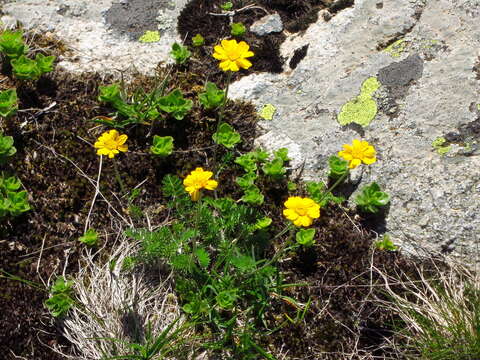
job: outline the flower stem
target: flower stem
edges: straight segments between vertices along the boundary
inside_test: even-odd
[[[350,171],[346,171],[342,176],[338,178],[334,184],[322,195],[319,202],[321,203],[329,193],[331,193],[339,184],[343,182],[348,175]]]
[[[115,177],[120,186],[122,194],[126,194],[125,187],[120,175],[116,161],[114,160],[113,162],[115,174]]]
[[[223,118],[224,112],[228,99],[228,95],[230,83],[231,81],[232,73],[230,70],[227,74],[226,87],[225,92],[225,96],[221,107],[219,111],[219,116],[217,124],[217,130],[218,132],[218,127],[221,122]]]

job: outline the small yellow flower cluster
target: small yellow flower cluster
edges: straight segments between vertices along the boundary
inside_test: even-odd
[[[345,160],[349,161],[349,168],[353,169],[360,165],[362,162],[367,165],[373,164],[376,160],[376,153],[375,148],[366,141],[361,141],[354,138],[352,145],[346,144],[342,146],[344,150],[339,152],[338,156],[343,158]]]
[[[289,220],[293,222],[295,226],[299,226],[307,227],[312,224],[314,219],[319,218],[320,214],[320,206],[311,199],[309,198],[304,198],[297,196],[287,198],[284,204],[285,208],[283,211],[283,215]]]
[[[106,155],[110,158],[114,158],[114,156],[120,152],[128,152],[128,147],[125,143],[128,138],[126,134],[119,134],[117,130],[113,129],[105,132],[98,138],[97,142],[95,142],[94,147],[98,149],[97,152],[98,155]]]
[[[190,173],[184,180],[183,183],[186,191],[190,194],[192,201],[198,201],[201,195],[200,190],[204,188],[208,190],[213,190],[217,188],[218,182],[210,179],[213,175],[213,173],[209,171],[205,171],[202,167],[198,167]]]
[[[253,64],[246,58],[255,56],[253,52],[249,50],[249,46],[246,42],[242,41],[238,42],[234,40],[222,40],[220,45],[215,45],[214,50],[213,57],[218,60],[220,60],[219,67],[224,71],[231,71],[236,72],[240,70],[240,68],[246,69],[250,68]]]

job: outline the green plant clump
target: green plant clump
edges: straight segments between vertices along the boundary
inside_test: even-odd
[[[173,43],[172,48],[171,55],[177,64],[185,64],[188,59],[190,58],[191,54],[191,53],[186,46],[183,46],[177,43]]]
[[[174,141],[173,137],[169,136],[161,137],[155,134],[153,140],[153,144],[150,148],[151,153],[157,156],[164,157],[168,156],[169,155],[173,152],[174,146],[173,141]]]
[[[2,174],[0,177],[0,218],[4,217],[9,215],[13,217],[18,216],[27,211],[31,209],[28,200],[28,193],[25,191],[17,191],[21,188],[21,183],[19,179],[14,176],[10,177],[6,177]]]
[[[384,192],[382,192],[380,186],[376,182],[372,182],[370,185],[363,187],[359,195],[355,198],[355,202],[361,211],[372,213],[378,213],[380,209],[385,206],[390,202],[390,198],[388,194]]]
[[[7,30],[0,34],[0,52],[4,55],[9,59],[14,59],[18,58],[28,52],[28,48],[23,41],[23,35],[21,31],[16,31],[14,32]]]
[[[30,59],[23,55],[18,58],[12,59],[11,62],[13,73],[15,77],[21,80],[37,80],[45,73],[53,71],[53,63],[55,59],[55,56],[45,56],[39,53],[34,60]]]
[[[0,94],[0,117],[8,118],[9,117],[13,115],[17,112],[18,104],[17,94],[15,89],[7,89],[9,90],[1,91]]]
[[[127,231],[127,235],[141,242],[141,249],[136,258],[135,263],[158,264],[159,258],[171,266],[175,276],[175,289],[183,305],[182,309],[188,314],[191,320],[204,322],[210,327],[213,338],[210,343],[203,345],[211,349],[231,348],[234,353],[242,353],[247,348],[251,354],[267,353],[256,342],[266,312],[272,301],[271,293],[282,294],[282,278],[272,259],[265,257],[264,250],[268,240],[268,228],[272,221],[253,208],[239,204],[228,198],[213,199],[205,196],[197,202],[193,202],[185,191],[181,179],[175,176],[169,175],[163,179],[163,193],[171,199],[166,206],[173,212],[170,224],[152,232],[145,229],[132,229]],[[234,340],[241,333],[245,341],[237,344]]]
[[[241,141],[241,136],[232,126],[227,123],[221,123],[218,129],[212,136],[215,143],[220,144],[226,147],[226,148],[231,149],[237,144]]]
[[[231,35],[234,36],[243,36],[246,32],[246,28],[244,24],[240,23],[233,23],[229,26],[231,26]]]
[[[217,108],[222,105],[225,99],[225,92],[217,87],[213,82],[207,82],[205,88],[205,92],[199,94],[199,100],[200,102],[206,110],[209,110]]]
[[[14,142],[13,137],[9,136],[4,136],[4,135],[0,133],[0,164],[4,164],[9,157],[13,156],[16,152],[16,148],[13,146]]]
[[[100,86],[98,100],[101,102],[106,103],[113,107],[116,111],[113,118],[100,117],[93,120],[96,122],[101,123],[117,129],[121,129],[129,125],[139,124],[144,125],[149,125],[154,121],[160,117],[160,103],[164,101],[160,91],[156,89],[147,94],[143,89],[137,89],[131,98],[130,102],[125,101],[126,95],[122,93],[119,83],[106,86]]]
[[[170,93],[166,96],[160,98],[158,102],[159,108],[164,111],[170,114],[177,120],[182,120],[190,110],[193,105],[193,101],[184,98],[182,92],[176,89]]]
[[[89,247],[92,247],[97,245],[98,243],[98,234],[96,230],[94,229],[88,229],[85,233],[84,235],[79,238],[79,241]]]
[[[54,317],[64,317],[75,303],[72,297],[73,295],[73,281],[67,281],[61,276],[56,279],[55,283],[51,286],[50,291],[50,297],[45,301],[45,305],[52,315]]]
[[[204,45],[205,44],[205,40],[203,36],[200,34],[196,34],[192,39],[192,45],[195,47],[199,47]]]

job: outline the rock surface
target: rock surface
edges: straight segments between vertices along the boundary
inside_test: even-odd
[[[249,98],[260,107],[271,102],[277,110],[274,120],[260,124],[266,130],[262,143],[275,147],[278,138],[286,137],[300,148],[304,160],[306,177],[318,180],[324,178],[328,157],[354,138],[363,138],[374,144],[378,152],[378,162],[363,170],[362,185],[376,181],[391,194],[392,199],[386,222],[387,230],[395,241],[408,251],[417,252],[421,249],[437,252],[446,252],[477,262],[478,252],[477,234],[480,227],[480,217],[477,212],[480,207],[480,161],[478,147],[480,132],[480,14],[480,1],[416,0],[396,2],[372,0],[356,0],[354,7],[343,11],[327,23],[322,18],[302,35],[292,36],[282,46],[282,54],[289,59],[297,49],[309,43],[308,53],[295,69],[279,75],[255,74],[242,79],[230,88],[231,96]],[[356,124],[340,127],[337,117],[343,105],[357,97],[364,81],[375,76],[382,86],[372,95],[376,102],[374,120],[365,128]],[[450,133],[461,141],[452,145],[452,150],[442,155],[432,147],[432,142]],[[462,137],[462,131],[468,128],[470,135]],[[397,42],[396,53],[389,45]],[[465,153],[454,149],[470,150]]]
[[[291,149],[295,167],[305,163],[304,174],[308,179],[325,179],[327,159],[355,138],[364,138],[376,146],[379,161],[357,173],[362,185],[375,181],[390,193],[392,199],[386,222],[386,230],[395,242],[406,250],[414,252],[424,249],[447,252],[470,261],[478,260],[477,234],[480,227],[480,149],[480,0],[408,0],[402,1],[356,0],[354,6],[339,13],[329,21],[323,15],[303,33],[289,36],[282,46],[282,53],[289,61],[297,49],[305,49],[303,59],[296,59],[294,70],[286,66],[283,74],[251,74],[230,86],[230,96],[251,100],[261,109],[267,103],[277,108],[273,120],[260,122],[265,134],[257,142],[272,148],[286,146]],[[133,66],[145,72],[152,70],[158,61],[167,59],[171,44],[176,38],[174,18],[187,0],[176,1],[174,7],[165,1],[159,10],[161,39],[158,43],[142,44],[112,32],[104,22],[103,13],[112,6],[110,0],[89,1],[30,0],[7,3],[3,8],[4,13],[23,22],[27,27],[53,31],[76,50],[76,57],[63,59],[61,65],[72,71],[126,69]],[[373,114],[373,119],[365,128],[353,121],[344,127],[339,124],[338,117],[342,107],[358,97],[366,80],[374,77],[381,85],[362,106],[343,108]]]
[[[53,32],[71,48],[73,55],[61,59],[60,66],[71,72],[95,71],[106,73],[111,73],[135,70],[145,73],[151,73],[160,61],[170,61],[169,54],[173,41],[181,41],[177,38],[175,18],[188,0],[124,0],[120,1],[104,0],[29,0],[25,1],[13,1],[3,5],[2,11],[8,16],[16,19],[22,23],[25,28],[42,32]],[[133,40],[138,38],[147,30],[154,31],[159,30],[161,35],[160,42],[144,44]]]
[[[250,27],[250,31],[257,35],[262,36],[272,33],[281,32],[283,29],[283,24],[280,15],[278,13],[274,14],[265,16],[254,23]]]

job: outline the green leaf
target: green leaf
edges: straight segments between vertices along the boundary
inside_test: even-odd
[[[242,272],[249,272],[255,269],[256,269],[256,262],[251,256],[245,255],[240,255],[238,256],[232,257],[227,260],[236,268]]]
[[[272,219],[268,217],[264,217],[264,218],[257,220],[257,221],[254,226],[255,228],[255,229],[259,230],[264,229],[270,226],[272,222]]]
[[[174,139],[170,136],[161,137],[156,135],[155,134],[153,140],[153,144],[150,148],[151,153],[153,154],[161,157],[165,157],[169,155],[173,152],[174,145],[173,144]]]
[[[276,108],[271,104],[265,104],[259,114],[260,117],[266,120],[272,120],[274,115],[276,111]]]
[[[307,191],[309,195],[315,202],[319,203],[323,196],[325,190],[325,185],[321,182],[315,182],[311,181],[313,182],[306,182]]]
[[[188,60],[191,55],[191,53],[188,49],[188,48],[179,44],[175,42],[172,46],[172,50],[170,54],[177,64],[183,64]]]
[[[329,169],[330,167],[329,177],[333,179],[337,179],[344,175],[349,171],[348,166],[348,161],[343,160],[336,156],[331,156],[329,159]]]
[[[252,187],[250,188],[245,190],[243,197],[240,199],[244,202],[248,203],[252,205],[259,205],[263,204],[264,200],[264,196],[261,194],[260,190],[256,187]]]
[[[205,92],[199,94],[199,100],[205,109],[210,110],[218,107],[222,105],[224,101],[225,97],[225,92],[217,87],[213,82],[207,82],[205,88]]]
[[[98,101],[108,103],[114,105],[118,103],[123,103],[123,101],[121,97],[121,93],[119,84],[111,84],[113,85],[103,86],[99,86],[99,92]]]
[[[206,268],[209,266],[210,262],[211,261],[210,256],[207,251],[203,248],[199,248],[195,250],[195,255],[197,259],[199,264],[202,268]]]
[[[35,80],[39,79],[42,73],[41,69],[38,66],[36,61],[30,59],[23,55],[22,54],[19,58],[13,59],[12,58],[11,62],[13,73],[15,77],[21,80]]]
[[[196,34],[192,39],[192,45],[196,47],[198,47],[204,45],[205,41],[204,37],[200,34]]]
[[[257,168],[256,160],[254,154],[250,152],[250,153],[245,154],[240,156],[235,159],[235,163],[236,163],[243,167],[244,171],[248,173],[252,173],[256,172]]]
[[[235,131],[233,127],[226,123],[222,123],[218,128],[217,132],[212,135],[213,140],[218,144],[224,145],[226,148],[231,149],[238,143],[241,142],[241,137],[239,133]]]
[[[18,106],[17,94],[15,89],[7,89],[9,90],[1,91],[0,94],[0,117],[4,117],[6,118],[15,114],[17,110]]]
[[[243,36],[246,32],[246,28],[244,24],[242,23],[233,23],[229,26],[231,27],[231,31],[230,31],[232,36]]]
[[[274,178],[278,178],[283,176],[286,172],[286,170],[283,165],[284,165],[284,161],[279,157],[275,157],[273,161],[267,162],[263,165],[262,169],[265,175],[270,176]]]
[[[221,291],[217,294],[215,298],[218,305],[219,306],[224,309],[232,309],[238,296],[237,294],[238,290],[236,289],[228,289],[230,290],[225,290]]]
[[[258,163],[263,163],[267,160],[269,156],[268,152],[265,151],[259,148],[258,148],[251,152],[251,153]]]
[[[288,181],[287,183],[287,187],[288,191],[292,192],[297,190],[297,184],[291,181]]]
[[[375,243],[376,250],[377,249],[383,251],[396,251],[398,248],[398,246],[394,245],[393,241],[391,240],[389,235],[388,234],[384,234],[383,238]]]
[[[1,33],[0,38],[0,51],[7,56],[10,60],[18,58],[26,53],[28,49],[24,43],[22,36],[23,36],[22,31],[17,31],[13,32],[8,30],[6,30]]]
[[[176,89],[164,97],[161,97],[158,101],[158,105],[161,110],[170,114],[177,120],[182,120],[188,112],[189,112],[193,105],[193,101],[185,99],[181,91]]]
[[[281,148],[274,152],[274,154],[275,158],[279,158],[280,159],[284,162],[286,162],[290,160],[288,157],[288,149],[286,148]]]
[[[16,148],[13,146],[14,142],[13,137],[9,136],[5,136],[2,134],[0,134],[0,164],[3,164],[6,160],[9,157],[13,156],[16,152]]]
[[[94,229],[88,229],[85,233],[84,235],[79,238],[79,241],[89,247],[92,247],[97,245],[98,243],[98,234],[96,230]]]
[[[54,63],[56,57],[54,56],[44,56],[43,54],[39,53],[36,56],[35,60],[38,68],[42,74],[45,73],[53,71],[54,67],[53,63]]]
[[[165,197],[178,197],[185,194],[185,192],[181,179],[177,176],[168,174],[163,178],[162,183],[162,191]]]
[[[355,202],[359,208],[361,210],[365,212],[376,213],[380,210],[381,207],[388,205],[390,198],[388,194],[381,191],[380,187],[375,181],[369,185],[364,187],[363,187],[359,195],[355,198]]]
[[[20,189],[21,185],[21,181],[16,177],[12,176],[7,178],[1,177],[0,178],[0,185],[2,189],[5,193],[12,192],[14,192]]]
[[[316,230],[314,229],[300,229],[296,234],[296,239],[297,243],[301,245],[306,247],[310,247],[314,245],[314,238]]]
[[[175,255],[170,259],[170,263],[175,270],[177,271],[189,273],[193,270],[193,260],[192,255],[188,254],[177,254],[179,255]]]
[[[220,5],[220,6],[223,10],[228,11],[232,9],[233,7],[233,3],[229,1],[227,2],[226,2]]]
[[[72,300],[73,288],[72,290],[73,282],[71,281],[67,281],[61,276],[56,279],[55,283],[51,286],[50,291],[50,297],[44,303],[47,308],[54,317],[63,317],[75,303],[73,299]]]
[[[237,177],[235,181],[243,190],[250,188],[254,185],[254,183],[257,178],[257,177],[256,173],[246,173],[246,174],[240,177]]]
[[[8,195],[8,199],[10,202],[10,207],[8,210],[11,216],[18,216],[23,213],[31,209],[31,208],[28,202],[28,193],[25,191],[21,191],[19,192],[9,192]]]

